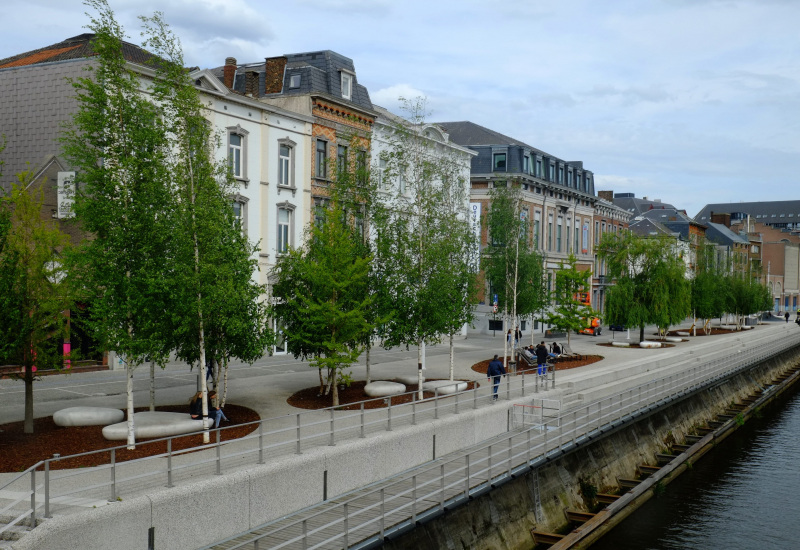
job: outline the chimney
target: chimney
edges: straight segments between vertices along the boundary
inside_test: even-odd
[[[226,87],[233,90],[234,83],[234,79],[237,68],[237,62],[235,58],[231,57],[227,57],[225,61],[225,65],[223,71],[223,82]]]
[[[250,70],[245,72],[245,95],[255,98],[259,96],[259,76],[257,71]]]
[[[598,197],[609,202],[613,202],[613,191],[609,190],[607,191],[598,191]]]
[[[731,217],[730,213],[714,213],[713,210],[710,214],[710,219],[712,223],[716,223],[724,225],[729,228],[731,227]]]
[[[278,57],[266,58],[265,70],[265,94],[278,93],[282,92],[284,76],[284,72],[287,62],[287,58],[282,56]]]

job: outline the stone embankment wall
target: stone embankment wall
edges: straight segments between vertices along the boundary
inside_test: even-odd
[[[776,374],[800,362],[800,349],[795,349],[664,408],[589,443],[495,489],[387,543],[384,547],[391,550],[409,550],[421,548],[492,548],[498,550],[529,550],[533,545],[530,529],[555,532],[567,525],[564,509],[589,511],[580,485],[591,486],[601,493],[614,493],[618,489],[617,478],[633,478],[639,464],[656,465],[655,453],[665,452],[672,442],[682,443],[686,434],[693,433],[696,426],[704,425],[727,407],[771,382]],[[538,485],[540,507],[537,511],[535,494]]]

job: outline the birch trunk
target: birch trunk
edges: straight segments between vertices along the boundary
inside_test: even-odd
[[[135,449],[135,434],[134,411],[133,388],[133,369],[130,362],[126,361],[126,372],[127,384],[126,388],[127,398],[127,411],[128,415],[127,424],[127,447],[130,451]]]
[[[366,370],[366,382],[368,385],[371,381],[370,368],[370,354],[371,346],[367,345],[365,352]]]
[[[151,359],[150,366],[150,410],[151,412],[155,410],[155,363]]]
[[[226,354],[223,360],[223,364],[222,369],[223,367],[222,394],[222,403],[221,408],[224,408],[225,403],[227,398],[228,380],[228,364],[229,360]]]

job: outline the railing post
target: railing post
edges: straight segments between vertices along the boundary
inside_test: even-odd
[[[348,536],[349,532],[348,519],[348,503],[345,502],[343,505],[344,521],[344,544],[345,550],[349,549],[349,541]]]
[[[412,478],[412,516],[411,518],[412,524],[416,525],[416,519],[417,497],[417,478],[415,474]]]
[[[555,365],[553,365],[552,368],[552,380],[551,389],[555,389]]]
[[[334,411],[332,407],[330,410],[330,439],[329,446],[335,446],[334,431],[335,427],[334,426]]]
[[[489,445],[488,450],[488,459],[487,478],[487,482],[491,482],[492,468],[492,455],[493,457],[492,449],[492,445]]]
[[[381,500],[380,513],[380,534],[382,540],[385,536],[385,489],[382,487],[380,491]]]
[[[302,548],[303,550],[307,550],[308,541],[307,538],[308,533],[307,532],[307,521],[305,518],[302,522],[302,533],[303,537],[302,542]]]
[[[524,368],[521,372],[521,381],[522,393],[522,397],[526,396],[525,395],[525,370]]]
[[[416,425],[416,398],[417,392],[413,392],[412,395],[412,425]]]
[[[438,409],[439,401],[438,392],[438,388],[434,388],[434,400],[435,406],[434,404],[435,413],[434,418],[437,419],[439,418]]]
[[[506,399],[509,400],[511,399],[511,390],[510,386],[511,384],[511,377],[508,375],[506,375],[506,392],[507,396]]]
[[[478,386],[476,382],[475,384],[472,391],[473,391],[473,409],[477,409],[478,405]]]
[[[111,449],[110,465],[111,477],[111,492],[109,501],[111,502],[116,501],[117,497],[116,492],[116,480],[115,457],[115,449]]]
[[[527,433],[527,445],[526,460],[528,464],[529,465],[530,465],[531,455],[531,436],[532,428],[529,428],[526,433]]]
[[[387,427],[387,431],[392,431],[392,406],[391,397],[388,397],[389,401],[388,406],[388,412],[387,423],[388,421]]]
[[[172,438],[167,439],[167,472],[168,482],[166,486],[170,488],[174,487],[172,480]]]
[[[44,516],[46,519],[51,517],[49,508],[50,502],[49,495],[50,497],[50,489],[49,485],[50,477],[50,458],[45,461],[45,468],[44,473],[45,477],[44,498],[44,507],[45,505]]]
[[[365,406],[363,400],[360,406],[360,420],[361,424],[360,429],[360,438],[365,438]]]
[[[299,413],[296,416],[297,423],[296,421],[296,454],[302,454],[301,447],[301,417]]]
[[[445,493],[445,468],[444,464],[440,464],[440,508],[443,512],[444,509]]]
[[[465,480],[464,493],[465,499],[469,499],[470,479],[470,456],[468,453],[465,457]]]
[[[218,427],[216,430],[216,454],[217,458],[216,471],[216,475],[221,475],[221,455],[220,434],[220,430]]]
[[[459,393],[456,389],[455,396],[455,405],[454,414],[459,414]]]
[[[263,421],[259,421],[259,457],[258,464],[264,464],[264,458],[263,453],[264,455],[263,438]]]
[[[30,518],[31,530],[36,526],[36,483],[35,478],[36,470],[34,467],[31,471],[31,496],[30,500],[31,504],[31,514]]]
[[[513,436],[509,436],[508,441],[509,445],[508,446],[508,475],[510,479],[512,474],[513,460],[512,456],[513,454]]]

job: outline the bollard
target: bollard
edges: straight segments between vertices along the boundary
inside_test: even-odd
[[[329,446],[335,446],[334,431],[334,411],[332,407],[330,410],[330,441]]]
[[[301,418],[299,413],[296,416],[297,421],[296,432],[296,454],[302,454],[301,447]]]
[[[217,458],[216,469],[216,475],[221,475],[221,455],[220,434],[220,430],[218,427],[216,430],[216,454]]]
[[[111,493],[109,501],[111,502],[116,501],[117,497],[116,492],[116,484],[115,477],[116,479],[115,460],[115,449],[111,449],[110,465],[111,477]]]
[[[265,464],[263,455],[264,454],[263,439],[263,420],[259,424],[259,457],[258,464]]]
[[[172,480],[172,438],[167,439],[167,463],[168,461],[167,468],[167,472],[168,482],[166,487],[170,488],[174,487]]]

